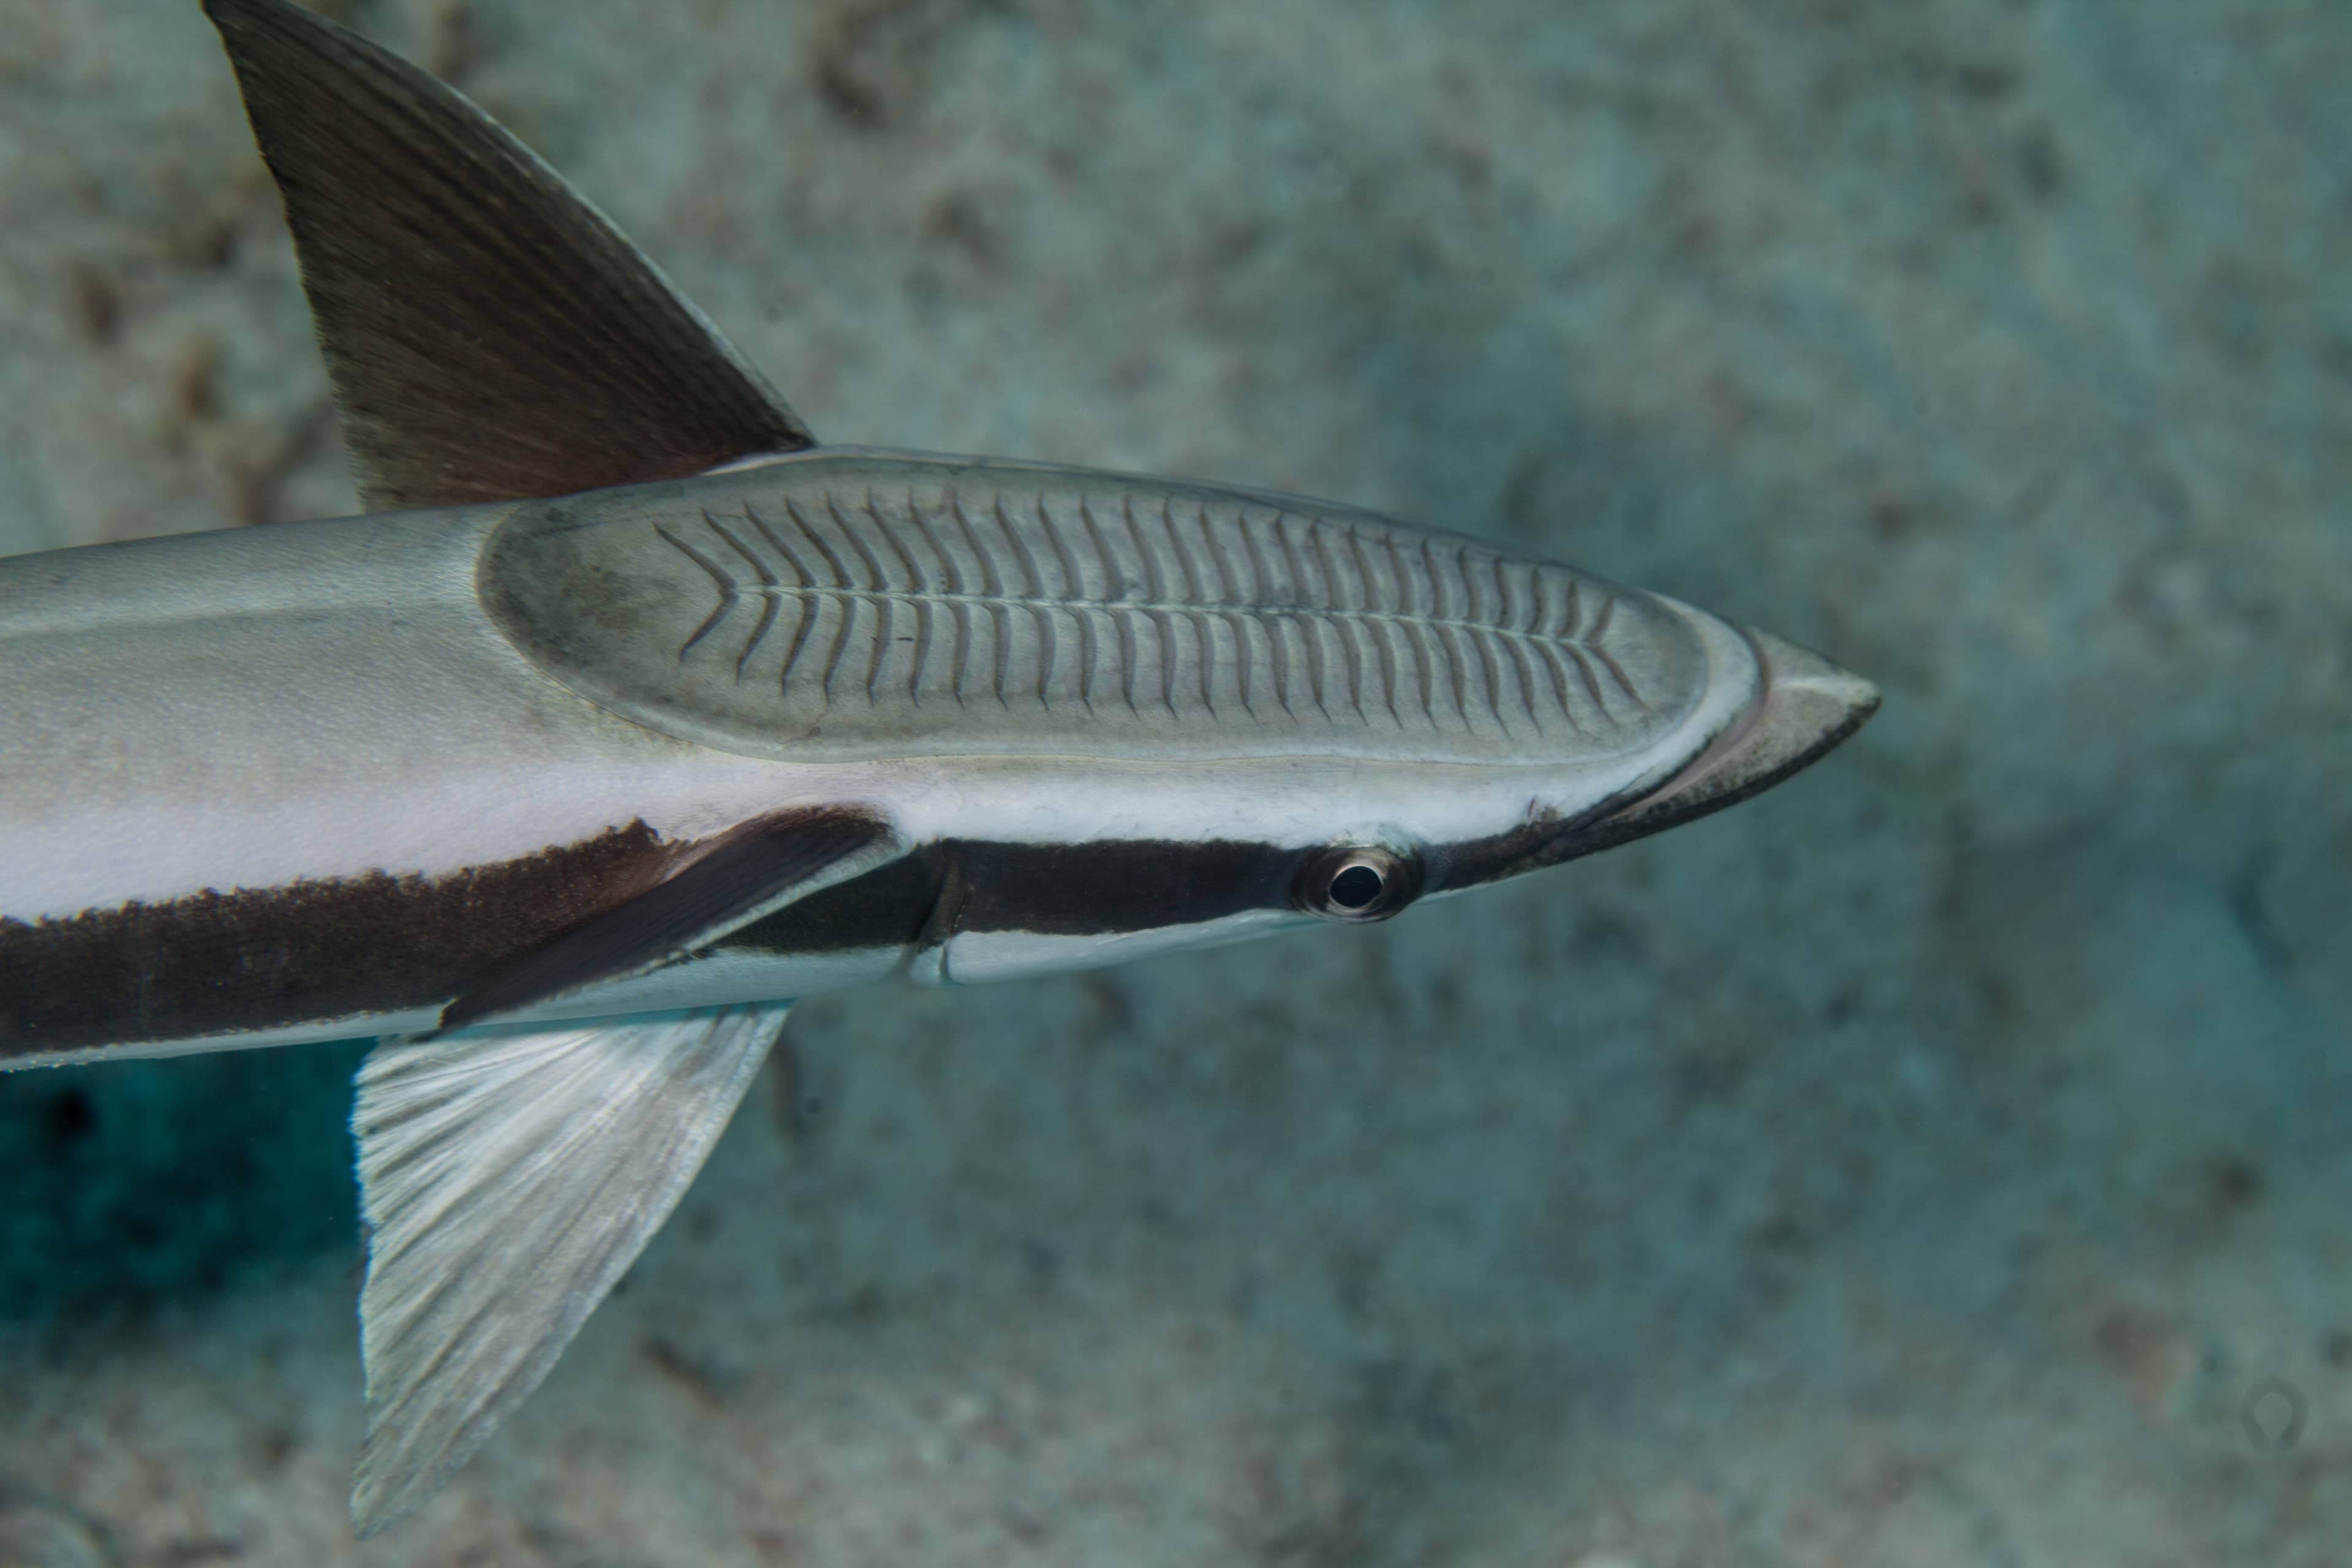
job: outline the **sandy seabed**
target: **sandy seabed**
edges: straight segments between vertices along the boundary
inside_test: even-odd
[[[1729,815],[1394,923],[955,995],[883,990],[813,1002],[677,1217],[518,1419],[406,1530],[354,1545],[342,1510],[360,1421],[355,1242],[276,1247],[221,1217],[350,1200],[306,1155],[341,1105],[281,1062],[232,1105],[199,1061],[0,1081],[11,1184],[0,1309],[0,1563],[751,1565],[913,1563],[1683,1565],[2342,1564],[2352,1535],[2352,10],[2333,1],[1361,0],[379,3],[337,12],[458,81],[605,205],[828,437],[1214,477],[1370,504],[1650,585],[1819,647],[1885,687],[1881,718],[1817,771]],[[0,0],[0,548],[26,549],[354,510],[276,203],[196,5]],[[137,1245],[226,1236],[164,1277],[41,1284],[53,1258],[97,1256],[66,1171],[136,1103],[151,1120]],[[234,1180],[198,1130],[245,1115]]]

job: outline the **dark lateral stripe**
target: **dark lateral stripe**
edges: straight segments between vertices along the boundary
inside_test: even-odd
[[[732,935],[721,946],[781,955],[889,945],[910,946],[923,935],[933,906],[942,895],[952,901],[933,938],[955,932],[1011,931],[1054,935],[1109,934],[1204,922],[1253,910],[1288,908],[1290,883],[1307,851],[1236,841],[1120,840],[1064,845],[947,840],[786,909]]]
[[[500,997],[491,984],[525,986],[533,955],[564,954],[571,973],[573,942],[604,950],[630,903],[655,889],[676,853],[641,823],[574,845],[438,879],[372,877],[194,898],[31,924],[0,919],[0,1058],[270,1027],[445,1004],[453,996]],[[1303,860],[1320,851],[1237,841],[1129,840],[1067,845],[946,840],[812,896],[729,934],[718,949],[780,958],[913,946],[959,931],[1090,936],[1198,924],[1255,910],[1286,910]],[[1536,822],[1492,838],[1435,848],[1428,856],[1428,888],[1461,888],[1571,858],[1634,835],[1599,818],[1609,807],[1583,819]],[[732,865],[711,861],[711,885],[697,888],[689,871],[671,879],[680,906],[656,921],[667,940],[755,885],[773,886],[796,851],[781,837]]]
[[[733,932],[717,944],[719,952],[747,952],[777,958],[912,947],[922,935],[938,899],[941,863],[936,847],[910,854],[867,873],[813,894]]]
[[[0,1058],[273,1027],[442,1004],[478,978],[652,885],[675,852],[641,822],[577,843],[434,879],[382,875],[194,897],[29,923],[0,918]]]
[[[1289,907],[1289,883],[1305,851],[1250,842],[1218,841],[1123,840],[1068,845],[954,841],[941,847],[962,888],[955,925],[957,931],[1015,931],[1041,934],[1084,935],[1124,932],[1203,922],[1254,910]]]
[[[442,1027],[455,1029],[487,1017],[512,1013],[593,984],[637,973],[712,942],[727,927],[851,855],[877,845],[889,832],[886,824],[866,812],[838,808],[814,808],[778,813],[748,822],[721,836],[678,869],[634,899],[605,911],[477,983],[444,1011]]]
[[[642,823],[585,842],[438,879],[371,877],[193,898],[30,924],[0,919],[0,1058],[266,1028],[443,1004],[584,932],[656,886],[672,855]],[[1203,922],[1250,910],[1284,908],[1303,851],[1250,843],[1142,840],[1076,845],[945,841],[811,897],[729,935],[719,947],[780,957],[915,945],[929,926],[943,887],[954,889],[953,931],[1071,934],[1113,933]]]

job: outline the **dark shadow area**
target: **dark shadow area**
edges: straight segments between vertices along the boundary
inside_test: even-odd
[[[358,1223],[348,1123],[352,1077],[365,1041],[0,1076],[0,1190],[8,1195],[0,1217],[0,1321],[143,1304],[156,1297],[221,1289],[252,1268],[353,1245]]]

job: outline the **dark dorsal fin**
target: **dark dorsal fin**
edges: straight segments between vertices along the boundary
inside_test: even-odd
[[[453,89],[349,31],[282,0],[205,0],[234,64],[258,145],[278,184],[364,502],[371,510],[542,496],[696,474],[744,457],[814,446],[808,428],[620,232],[532,153]]]

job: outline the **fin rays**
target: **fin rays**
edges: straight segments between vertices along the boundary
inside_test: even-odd
[[[377,1533],[427,1500],[542,1381],[564,1348],[675,1206],[714,1144],[780,1030],[790,1003],[646,1017],[597,1026],[475,1033],[379,1044],[361,1069],[353,1117],[371,1254],[360,1306],[369,1418],[352,1493],[353,1523],[362,1536]]]
[[[278,183],[364,502],[371,510],[537,497],[699,473],[748,456],[807,448],[814,439],[790,408],[618,230],[534,154],[453,89],[346,29],[282,0],[205,0],[236,71],[256,139]]]

